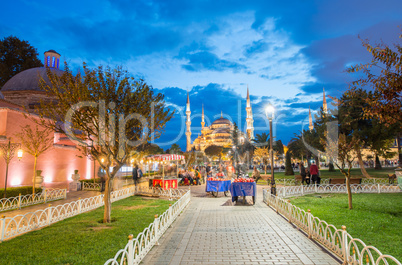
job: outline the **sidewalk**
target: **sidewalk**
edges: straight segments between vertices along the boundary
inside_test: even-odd
[[[77,201],[80,197],[82,199],[99,195],[102,194],[98,191],[76,191],[74,192],[67,192],[67,197],[68,198],[55,201],[24,207],[22,209],[18,210],[13,210],[4,212],[0,212],[0,216],[11,217],[13,217],[19,215],[23,215],[30,212],[34,212],[38,210],[42,210],[48,207],[50,203],[53,206],[65,204],[73,201]]]
[[[231,202],[231,197],[224,197],[223,193],[219,193],[218,199],[205,194],[205,185],[201,186],[191,187],[192,199],[188,207],[177,219],[161,239],[158,246],[154,246],[144,259],[142,264],[187,264],[191,265],[202,264],[290,264],[294,265],[305,264],[341,264],[317,245],[262,202],[262,188],[258,186],[258,194],[255,206],[251,206],[251,198],[247,199],[249,204],[243,205],[240,200],[237,206]]]

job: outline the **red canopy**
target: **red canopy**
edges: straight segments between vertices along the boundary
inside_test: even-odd
[[[150,160],[163,161],[172,161],[183,160],[186,158],[182,155],[172,154],[162,154],[160,155],[155,155],[149,156],[146,158]]]

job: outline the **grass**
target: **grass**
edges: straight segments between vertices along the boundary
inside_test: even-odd
[[[113,258],[118,250],[124,248],[128,241],[128,235],[132,233],[135,237],[153,222],[155,214],[162,214],[169,206],[170,201],[155,199],[146,199],[135,196],[113,203],[112,216],[116,221],[109,224],[104,224],[99,222],[103,217],[103,207],[97,209],[59,222],[40,230],[34,231],[2,243],[1,242],[0,249],[1,264],[89,264],[104,264],[108,258]]]
[[[361,239],[367,245],[373,246],[380,250],[383,254],[389,254],[402,261],[401,235],[402,227],[402,193],[394,194],[353,194],[353,210],[348,210],[348,200],[346,194],[321,194],[321,199],[316,195],[308,195],[301,197],[291,198],[291,203],[307,211],[309,208],[313,215],[325,221],[329,224],[334,224],[339,230],[343,224],[347,227],[347,231],[352,237]]]

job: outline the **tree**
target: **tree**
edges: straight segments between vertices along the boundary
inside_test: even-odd
[[[285,175],[294,175],[294,173],[291,162],[291,154],[288,150],[288,152],[286,152],[286,156],[285,171]]]
[[[353,162],[357,157],[355,152],[353,152],[356,148],[357,145],[361,145],[360,140],[351,135],[347,136],[344,134],[339,134],[339,138],[335,139],[331,139],[323,142],[324,145],[326,145],[327,154],[331,157],[337,167],[340,171],[346,178],[346,184],[348,196],[348,203],[349,209],[353,209],[352,200],[352,194],[350,185],[351,171]]]
[[[33,194],[35,194],[35,185],[37,161],[38,157],[45,152],[50,149],[53,145],[53,131],[50,129],[45,127],[43,130],[39,130],[38,125],[37,124],[34,130],[29,125],[25,125],[27,126],[22,127],[20,132],[16,134],[17,137],[21,142],[26,152],[34,157],[33,180]]]
[[[381,43],[374,46],[369,43],[369,40],[361,40],[363,45],[372,56],[371,62],[364,64],[360,64],[352,66],[347,69],[347,73],[358,73],[363,74],[351,84],[350,89],[347,93],[352,92],[356,88],[367,88],[372,91],[369,98],[366,99],[367,105],[364,109],[365,115],[370,118],[376,118],[386,126],[398,124],[399,128],[402,126],[402,46],[399,44],[394,44],[394,50],[384,43]],[[401,140],[402,135],[400,131],[397,135],[397,142],[399,157],[399,162],[402,166]]]
[[[266,133],[264,132],[260,134],[256,134],[254,139],[253,140],[256,144],[256,146],[261,147],[268,146],[269,144],[269,135]]]
[[[212,159],[213,157],[217,157],[219,158],[219,162],[221,162],[221,158],[223,154],[223,147],[221,146],[213,145],[209,145],[204,151],[205,154]]]
[[[269,156],[269,151],[268,147],[258,147],[260,148],[256,148],[256,150],[254,152],[254,157],[258,159],[258,160],[263,162],[265,170],[264,169],[266,175],[267,168],[267,163],[268,165],[270,154]]]
[[[369,93],[360,88],[358,89],[351,90],[344,94],[342,96],[339,100],[337,100],[339,108],[339,113],[338,117],[340,125],[339,129],[341,133],[352,136],[356,139],[359,139],[360,145],[356,145],[355,150],[362,174],[367,178],[371,178],[365,169],[361,153],[361,149],[364,145],[377,153],[382,153],[389,150],[388,142],[395,135],[397,128],[395,125],[386,126],[383,122],[374,117],[369,118],[364,113],[364,109],[368,106],[367,99],[369,97]]]
[[[155,94],[153,88],[149,86],[141,79],[135,79],[120,67],[113,69],[100,66],[94,69],[89,69],[84,62],[83,67],[83,74],[73,75],[67,64],[65,62],[65,70],[63,75],[59,77],[48,69],[47,74],[50,81],[49,86],[42,79],[40,86],[47,93],[55,96],[58,102],[42,102],[37,110],[40,116],[39,124],[43,126],[63,132],[75,142],[80,150],[84,155],[89,154],[96,159],[106,174],[105,178],[104,213],[103,222],[111,223],[111,184],[120,168],[127,163],[132,152],[143,149],[148,142],[158,138],[164,130],[166,124],[175,113],[165,106],[164,97],[161,93]]]
[[[9,36],[0,41],[0,88],[11,78],[18,73],[24,70],[36,67],[42,67],[43,63],[38,58],[38,54],[37,50],[26,41],[18,39],[19,38],[13,36]]]
[[[177,144],[172,144],[171,148],[169,149],[169,153],[172,154],[181,154],[182,152],[180,146]]]

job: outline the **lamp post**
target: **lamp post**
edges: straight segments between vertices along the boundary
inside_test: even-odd
[[[272,127],[272,123],[274,115],[275,110],[273,106],[271,105],[269,105],[266,109],[266,115],[269,121],[270,129],[270,149],[271,169],[271,193],[272,195],[276,195],[276,187],[274,175],[274,165],[273,146],[273,140]]]
[[[10,161],[14,158],[15,154],[15,151],[22,145],[18,143],[11,143],[10,139],[7,144],[0,144],[0,148],[2,156],[4,159],[6,163],[6,171],[5,182],[4,199],[6,196],[7,185],[8,173],[8,169]],[[17,154],[19,161],[22,157],[23,151],[20,149],[19,149],[17,153]]]

